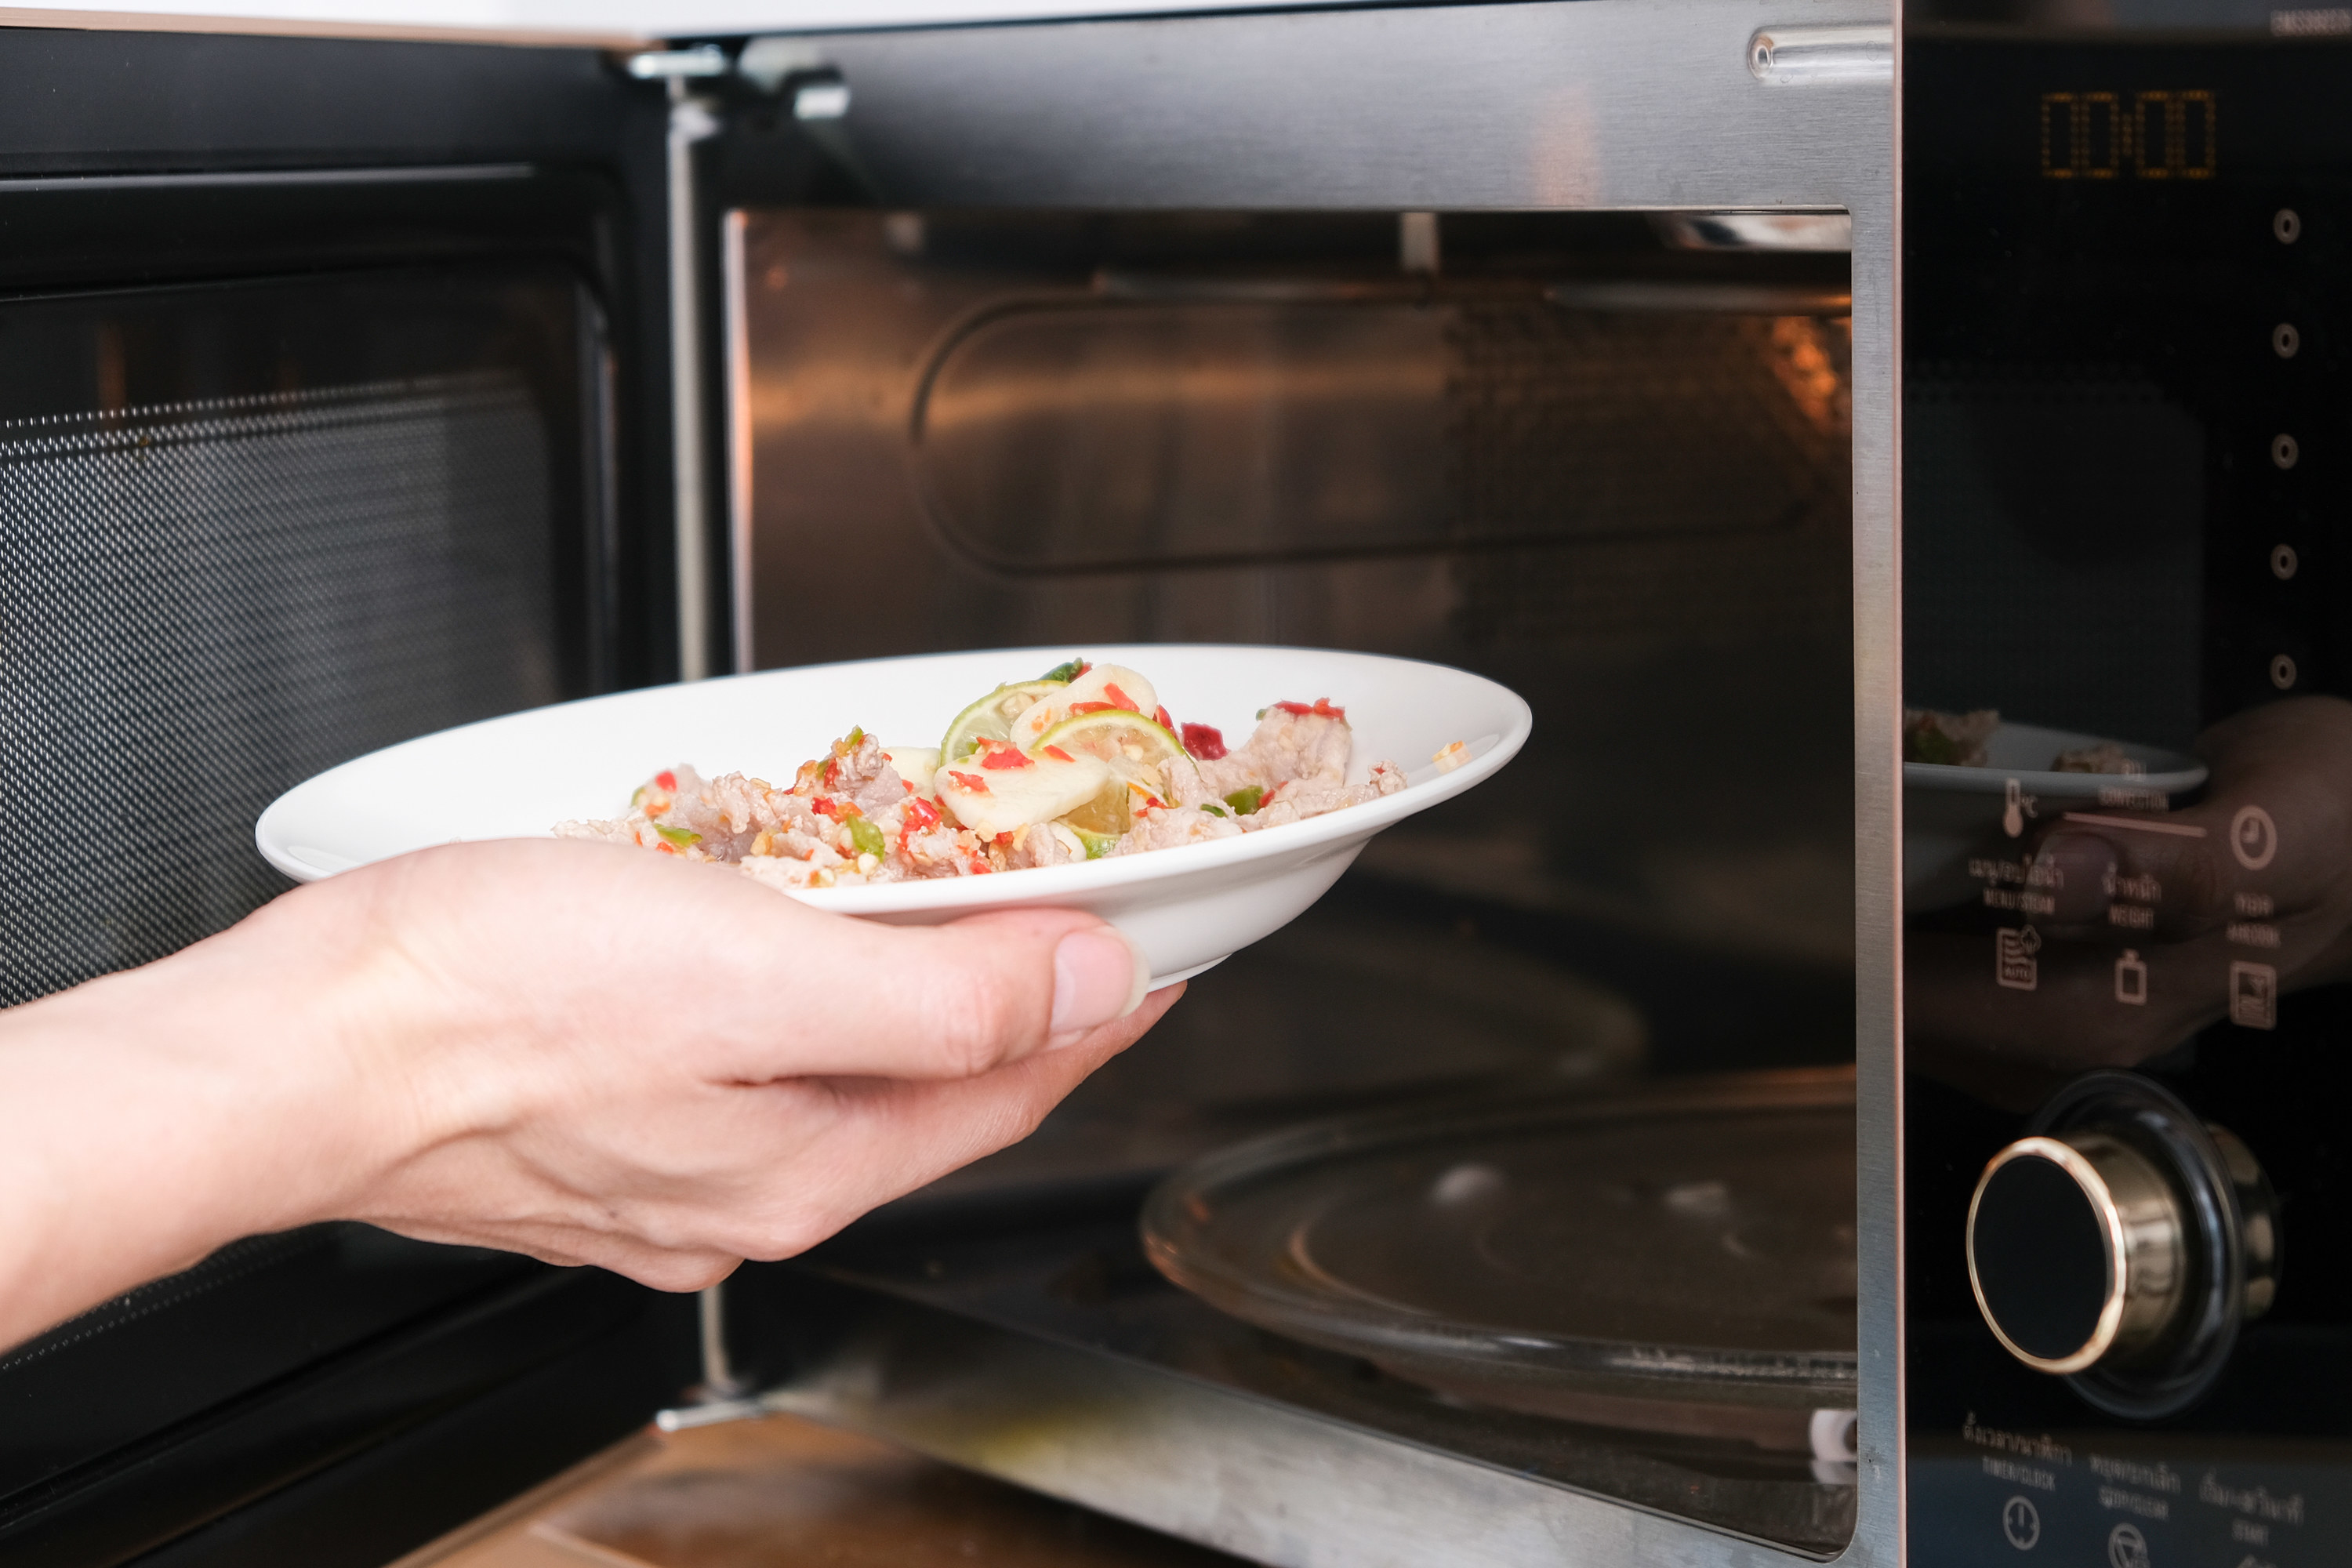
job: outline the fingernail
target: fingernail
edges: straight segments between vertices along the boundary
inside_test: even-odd
[[[1057,945],[1055,957],[1055,982],[1050,1031],[1055,1037],[1072,1036],[1130,1014],[1140,1005],[1150,983],[1150,971],[1141,952],[1117,928],[1104,927],[1069,933]]]

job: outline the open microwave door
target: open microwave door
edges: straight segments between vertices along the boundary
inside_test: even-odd
[[[79,799],[122,835],[101,854],[59,853],[33,814],[18,814],[0,876],[0,1004],[14,1005],[165,954],[228,925],[287,888],[255,855],[252,820],[275,795],[321,768],[400,739],[507,710],[673,677],[676,669],[662,100],[598,48],[9,28],[0,56],[26,89],[0,109],[5,392],[0,394],[0,618],[6,625],[0,766],[17,798]],[[0,1556],[25,1564],[388,1562],[626,1434],[696,1378],[691,1306],[604,1274],[334,1225],[245,1240],[0,1353]]]

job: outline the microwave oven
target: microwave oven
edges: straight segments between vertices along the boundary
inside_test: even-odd
[[[640,1427],[804,1415],[1268,1563],[2089,1563],[2289,1568],[2352,1551],[2352,1292],[2336,1258],[2348,1158],[2333,1131],[2352,950],[2352,621],[2342,588],[2340,269],[2352,251],[2352,146],[2330,112],[2352,75],[2352,21],[2225,0],[1948,0],[1908,7],[1532,0],[1526,3],[898,17],[534,40],[12,29],[0,48],[39,91],[0,110],[10,381],[0,451],[6,766],[20,796],[101,785],[110,821],[168,794],[182,825],[131,868],[45,855],[47,818],[20,813],[5,876],[9,1004],[173,950],[275,893],[248,834],[269,796],[331,762],[449,723],[631,685],[927,648],[1154,641],[1324,644],[1442,659],[1512,684],[1538,716],[1527,753],[1483,790],[1385,835],[1314,910],[1223,966],[1022,1143],[697,1300],[346,1226],[250,1239],[0,1355],[0,1554],[29,1563],[386,1563]]]

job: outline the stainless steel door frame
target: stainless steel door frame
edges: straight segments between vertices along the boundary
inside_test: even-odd
[[[1828,0],[1764,9],[1748,0],[1575,0],[1571,3],[1309,12],[857,33],[755,40],[746,57],[836,69],[853,94],[848,116],[829,128],[884,205],[1166,209],[1843,209],[1853,216],[1854,777],[1861,1365],[1859,1524],[1841,1563],[1894,1564],[1901,1554],[1896,776],[1900,710],[1896,488],[1896,110],[1888,13]],[[888,1435],[921,1451],[1268,1562],[1288,1564],[1705,1564],[1805,1560],[1782,1550],[1281,1409],[1169,1374],[986,1329],[886,1319],[767,1403]],[[1777,71],[1752,58],[1759,34],[1786,36],[1782,26],[1840,30],[1823,71]],[[952,1331],[963,1364],[951,1380],[898,1374],[917,1351]]]

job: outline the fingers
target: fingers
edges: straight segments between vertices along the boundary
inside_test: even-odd
[[[2352,969],[2352,704],[2318,698],[2273,703],[2219,724],[2199,742],[2212,771],[2205,798],[2178,812],[2083,810],[2053,823],[2035,847],[2024,892],[2048,902],[2025,910],[2055,942],[2041,949],[2031,994],[1993,984],[1992,951],[1981,933],[1913,931],[1906,941],[1906,1045],[1915,1066],[1983,1091],[2000,1079],[2002,1103],[2019,1102],[2035,1078],[2142,1061],[2224,1017],[2264,1028],[2273,1000]]]
[[[763,1236],[728,1231],[718,1239],[750,1257],[771,1259],[803,1250],[877,1205],[887,1203],[1022,1140],[1087,1076],[1138,1040],[1183,994],[1181,984],[1152,994],[1135,1013],[1088,1032],[1076,1043],[971,1079],[885,1081],[864,1079],[836,1084],[837,1115],[789,1195],[795,1213],[779,1234]]]
[[[423,1239],[504,1247],[561,1264],[596,1264],[663,1289],[699,1289],[747,1257],[771,1260],[803,1252],[868,1211],[1023,1138],[1088,1074],[1138,1039],[1183,994],[1181,984],[1153,994],[1136,1012],[1091,1030],[1070,1046],[971,1079],[918,1081],[868,1078],[736,1086],[724,1093],[736,1102],[726,1113],[699,1115],[694,1173],[673,1173],[625,1196],[609,1172],[538,1170],[531,1201],[493,1223],[468,1220],[437,1202],[362,1216]],[[462,1185],[478,1188],[486,1165],[458,1173]]]
[[[2034,857],[2035,889],[2052,900],[2044,917],[2050,925],[2107,928],[2124,942],[2186,942],[2243,921],[2286,920],[2352,901],[2352,706],[2336,699],[2302,699],[2267,705],[2218,725],[2200,741],[2213,770],[2206,798],[2192,806],[2161,815],[2105,810],[2068,814],[2042,839]]]

